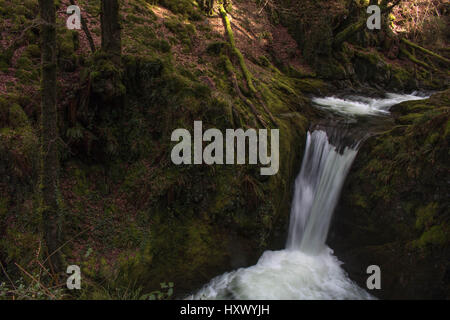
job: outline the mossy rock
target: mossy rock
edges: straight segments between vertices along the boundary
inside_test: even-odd
[[[344,188],[341,202],[336,213],[337,217],[331,229],[331,245],[343,261],[348,263],[347,270],[354,279],[363,283],[362,277],[358,275],[357,266],[372,264],[376,263],[382,267],[384,277],[389,280],[379,294],[383,299],[417,297],[425,298],[448,297],[450,293],[443,283],[448,265],[449,245],[448,228],[447,197],[449,165],[447,160],[449,141],[447,131],[450,114],[448,101],[450,91],[446,91],[434,94],[428,99],[401,103],[391,108],[394,118],[394,128],[366,141],[359,152]],[[413,277],[405,274],[418,275],[425,285],[418,285]],[[405,277],[401,285],[395,282],[400,277]],[[424,269],[434,271],[422,274]],[[393,267],[401,264],[401,268]]]

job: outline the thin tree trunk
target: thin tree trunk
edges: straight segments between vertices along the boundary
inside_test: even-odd
[[[56,58],[56,17],[54,0],[39,0],[40,8],[40,12],[42,23],[40,36],[41,38],[41,65],[42,69],[41,90],[41,138],[40,161],[41,168],[40,177],[40,188],[41,196],[40,211],[42,215],[44,237],[49,253],[51,256],[49,260],[51,266],[54,271],[61,271],[61,264],[60,255],[57,251],[59,245],[60,227],[60,213],[58,201],[58,185],[59,163],[56,91],[57,82],[56,79],[57,65]]]
[[[119,5],[118,0],[101,0],[101,29],[102,40],[101,47],[104,52],[110,54],[113,61],[119,63],[121,54],[121,29],[119,19]]]

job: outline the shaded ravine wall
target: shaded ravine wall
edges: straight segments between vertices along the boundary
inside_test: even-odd
[[[381,267],[382,289],[370,292],[380,298],[387,299],[448,299],[450,295],[450,258],[449,243],[450,239],[449,220],[449,172],[448,151],[450,127],[449,119],[450,91],[434,94],[429,100],[404,102],[391,108],[395,120],[392,128],[367,140],[359,152],[345,185],[340,202],[335,214],[328,241],[338,257],[344,262],[343,267],[357,283],[365,288],[367,276],[366,269],[369,265],[375,264]]]

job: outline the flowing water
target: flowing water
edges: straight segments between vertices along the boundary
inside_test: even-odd
[[[317,130],[312,133],[308,133],[304,157],[301,170],[295,182],[295,189],[292,203],[289,233],[286,248],[292,250],[298,250],[306,253],[317,254],[324,249],[327,235],[333,211],[338,201],[341,189],[351,165],[357,154],[357,147],[345,147],[341,153],[329,143],[327,133],[321,130]]]
[[[315,98],[311,101],[317,105],[344,115],[349,115],[353,116],[358,115],[366,115],[389,114],[389,108],[394,105],[405,101],[414,100],[419,100],[427,97],[416,92],[411,93],[413,94],[403,94],[387,93],[385,99],[380,99],[358,96],[351,96],[345,99],[335,97]]]
[[[292,203],[289,230],[286,249],[278,251],[265,251],[256,265],[226,273],[213,279],[196,293],[188,297],[188,299],[285,299],[289,300],[300,299],[374,299],[370,294],[350,280],[342,268],[341,263],[326,244],[327,235],[333,212],[337,204],[344,181],[357,154],[360,141],[354,141],[349,144],[347,139],[343,139],[344,131],[338,131],[331,144],[327,131],[322,129],[308,132],[306,145],[301,170],[295,181],[295,188]],[[323,108],[350,116],[372,115],[380,113],[387,113],[390,106],[403,101],[426,98],[415,95],[407,95],[387,94],[386,99],[374,99],[362,97],[354,97],[342,99],[332,97],[313,99],[313,102]]]

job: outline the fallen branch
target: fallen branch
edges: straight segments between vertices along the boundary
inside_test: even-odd
[[[39,285],[48,295],[50,297],[56,300],[56,298],[40,281],[36,279],[29,273],[18,264],[16,263],[14,264],[23,272]]]

